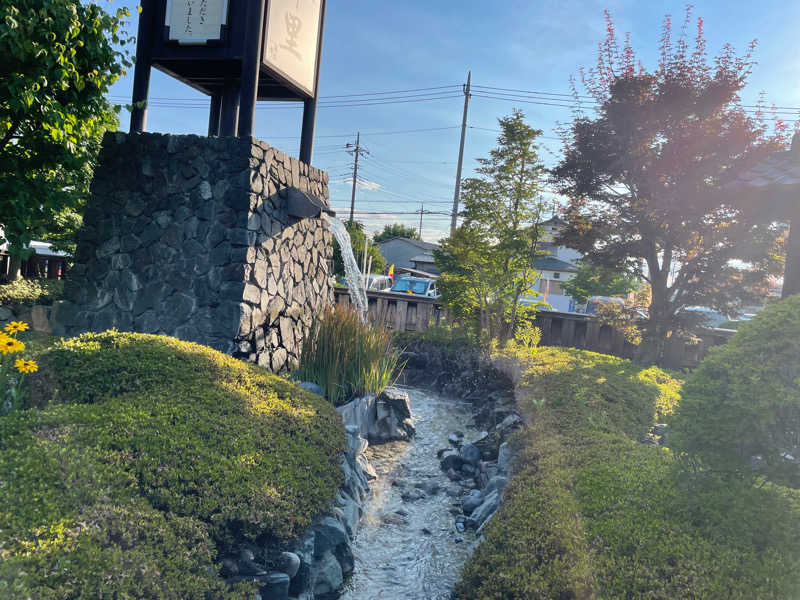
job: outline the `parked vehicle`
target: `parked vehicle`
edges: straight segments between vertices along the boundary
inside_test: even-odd
[[[603,304],[617,304],[623,307],[625,303],[623,299],[618,297],[598,296],[592,296],[587,301],[584,311],[586,315],[596,314],[598,307]]]
[[[392,287],[393,283],[392,278],[386,275],[370,275],[366,286],[368,291],[388,291]]]
[[[680,309],[684,312],[697,315],[699,320],[700,324],[706,327],[715,328],[729,320],[727,317],[718,311],[708,307],[698,306],[690,306]]]
[[[435,280],[419,277],[413,277],[408,276],[399,278],[391,289],[391,292],[409,294],[437,298],[439,295],[436,286]]]

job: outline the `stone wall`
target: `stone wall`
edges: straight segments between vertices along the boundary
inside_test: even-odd
[[[294,217],[291,204],[310,195],[323,207],[328,207],[328,175],[254,139],[114,133],[106,135],[92,186],[76,254],[65,292],[66,300],[56,306],[57,333],[72,335],[85,331],[100,331],[115,327],[120,330],[164,334],[210,346],[280,372],[297,363],[301,342],[314,315],[332,301],[329,266],[332,255],[331,235],[319,213],[307,218]]]

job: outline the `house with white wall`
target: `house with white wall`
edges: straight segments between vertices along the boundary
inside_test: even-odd
[[[540,224],[542,230],[542,241],[539,248],[549,254],[540,257],[535,260],[533,266],[540,273],[539,277],[534,285],[534,289],[541,294],[537,298],[525,297],[522,302],[533,302],[542,301],[548,303],[553,311],[562,312],[573,312],[575,308],[575,303],[572,298],[564,294],[560,284],[573,278],[577,272],[577,263],[583,256],[575,250],[554,244],[554,239],[558,233],[566,224],[563,220],[555,216]]]

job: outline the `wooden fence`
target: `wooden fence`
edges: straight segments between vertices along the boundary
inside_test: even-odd
[[[539,311],[535,323],[542,331],[541,345],[574,347],[631,359],[636,359],[638,347],[628,342],[619,331],[598,321],[596,317],[583,314]],[[435,299],[419,296],[369,291],[367,295],[369,321],[379,323],[396,331],[424,331],[433,325],[451,324],[450,320],[444,308]],[[733,335],[732,331],[710,329],[705,331],[700,339],[692,341],[681,338],[671,338],[667,343],[664,365],[673,368],[695,367],[705,356],[709,348],[724,343]],[[336,303],[350,306],[350,297],[346,288],[335,288]]]
[[[367,291],[368,305],[368,317],[370,322],[382,324],[387,327],[396,331],[425,331],[432,325],[438,325],[448,323],[445,310],[437,300],[427,297],[384,292]],[[334,288],[336,303],[345,306],[350,306],[350,297],[347,288]]]
[[[608,325],[604,325],[593,316],[580,314],[541,311],[537,313],[536,324],[542,331],[541,345],[545,345],[574,347],[631,359],[637,358],[638,346],[629,343],[619,331]],[[669,338],[666,346],[663,365],[672,368],[689,368],[697,366],[706,355],[711,347],[726,343],[735,332],[726,330],[706,329],[700,338],[693,340],[677,337]]]

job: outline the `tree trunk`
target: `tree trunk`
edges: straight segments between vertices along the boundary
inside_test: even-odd
[[[21,278],[21,265],[22,259],[17,255],[11,255],[10,260],[8,276],[8,281],[15,281]]]
[[[795,203],[791,215],[791,219],[789,237],[787,244],[784,278],[782,292],[782,300],[794,294],[800,293],[800,198]]]

